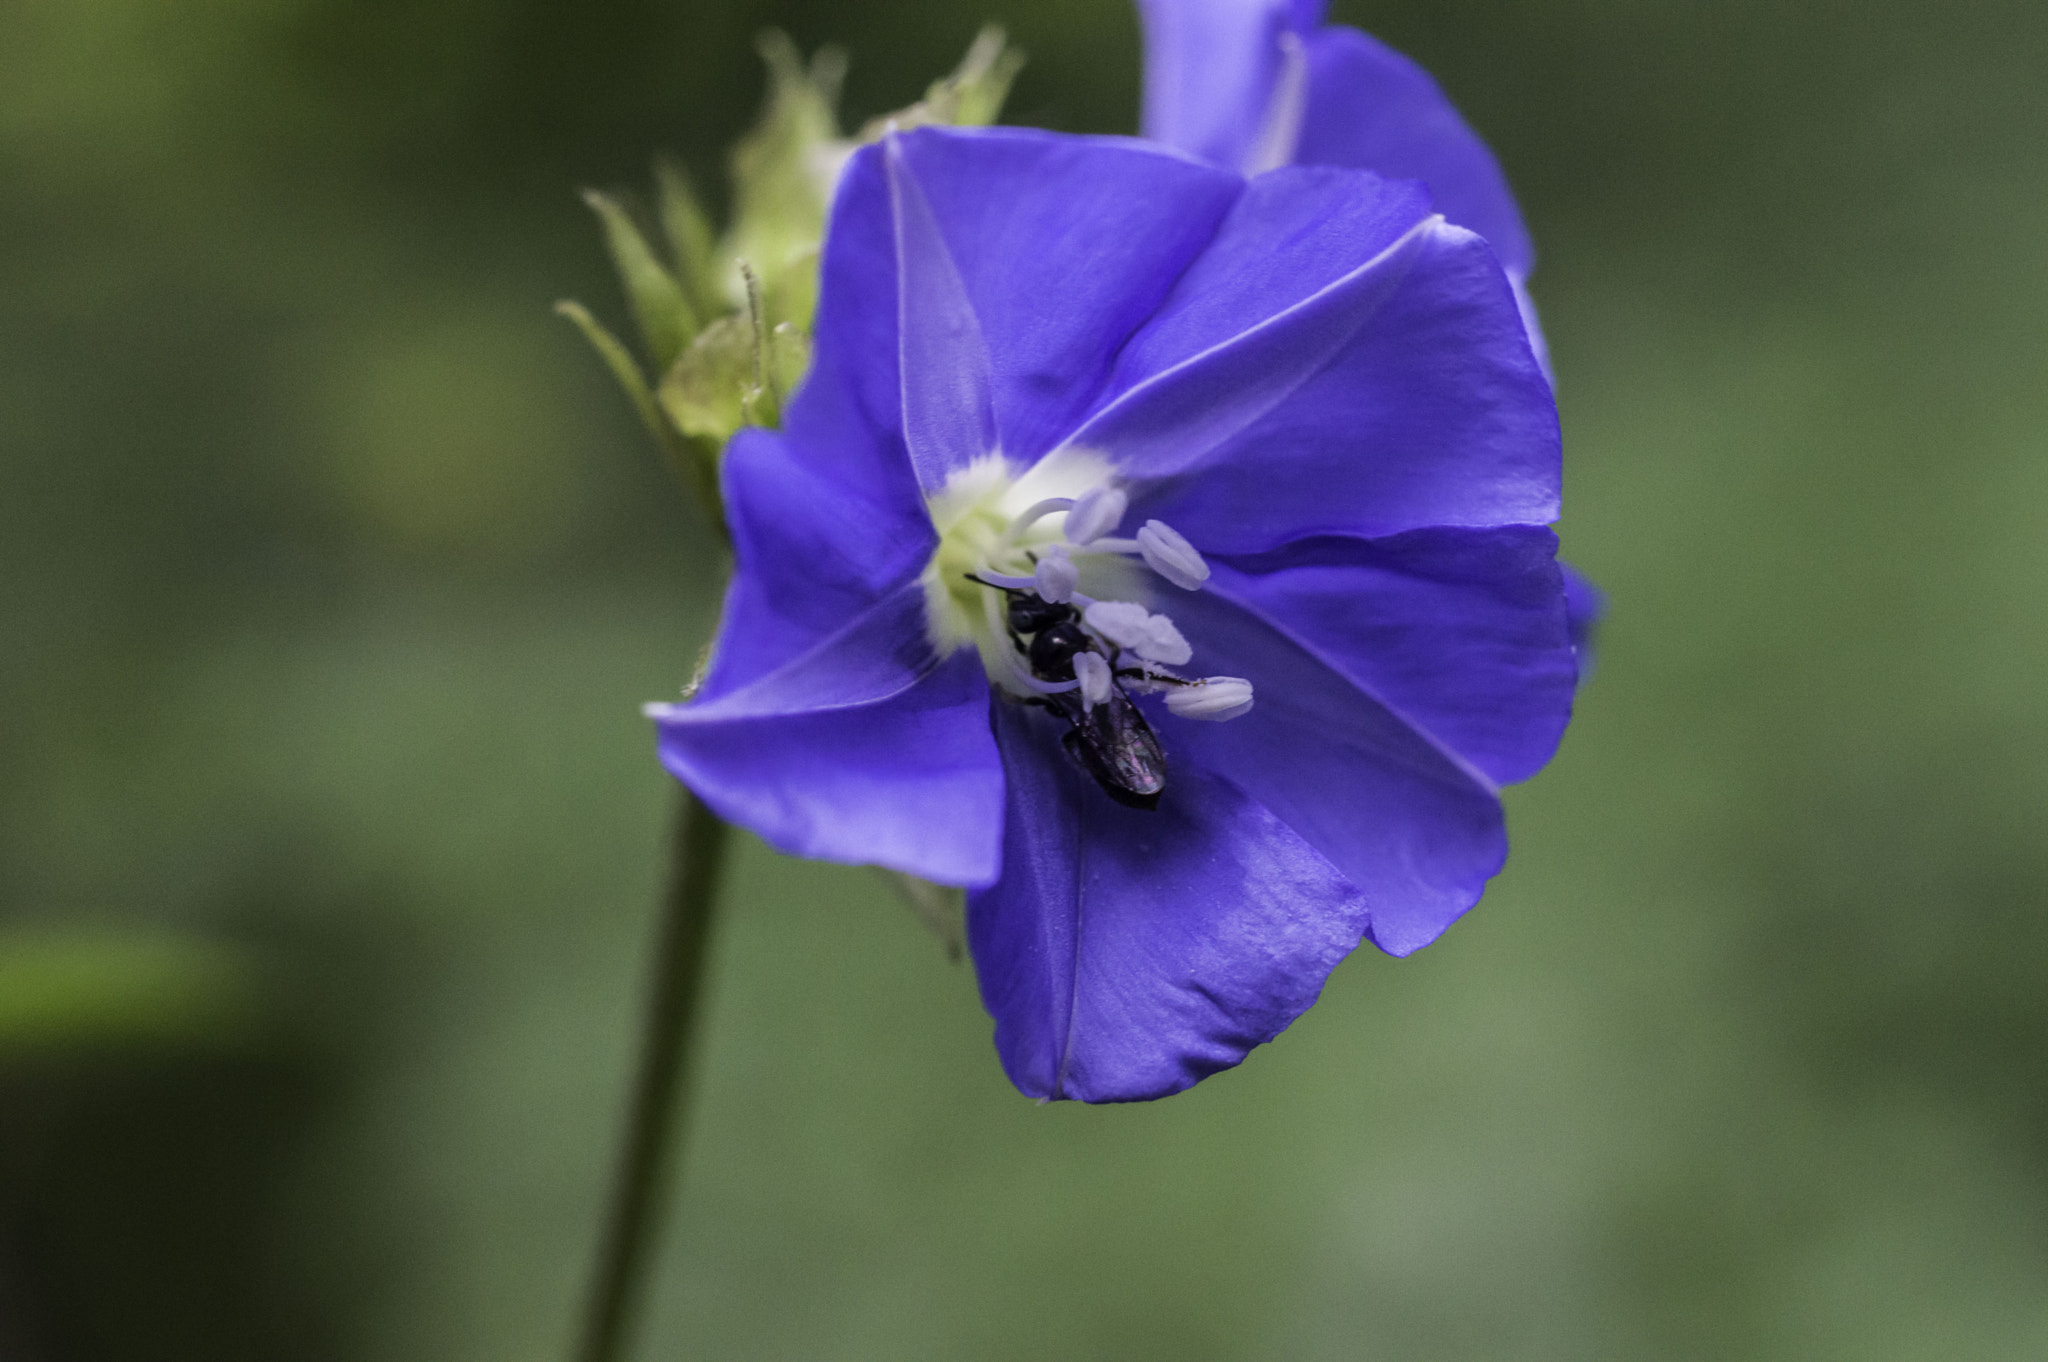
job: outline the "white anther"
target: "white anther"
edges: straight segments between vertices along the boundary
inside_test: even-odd
[[[1219,676],[1206,678],[1191,685],[1170,688],[1166,695],[1166,704],[1170,712],[1182,718],[1218,721],[1233,719],[1247,713],[1253,706],[1253,689],[1250,682],[1241,678]]]
[[[1064,526],[1067,540],[1076,545],[1085,545],[1111,532],[1121,523],[1128,506],[1128,498],[1123,492],[1111,486],[1101,485],[1091,489],[1075,500],[1068,510]]]
[[[1201,555],[1186,538],[1158,519],[1147,520],[1137,533],[1136,542],[1144,561],[1156,572],[1183,590],[1198,590],[1210,575],[1210,569]]]
[[[1088,606],[1084,613],[1084,623],[1100,636],[1144,659],[1170,666],[1184,665],[1192,656],[1192,648],[1167,617],[1153,614],[1140,605],[1131,602],[1103,601]]]
[[[1169,666],[1182,666],[1192,658],[1192,647],[1167,617],[1155,614],[1150,621],[1151,637],[1146,644],[1133,650],[1142,658]]]
[[[1114,683],[1112,670],[1106,658],[1096,652],[1085,650],[1075,654],[1072,659],[1085,712],[1108,700]]]
[[[1079,582],[1079,571],[1061,546],[1049,546],[1038,559],[1034,572],[1035,590],[1044,600],[1054,603],[1066,603],[1071,600]]]
[[[1117,646],[1134,649],[1149,638],[1150,613],[1141,605],[1132,602],[1099,601],[1085,609],[1084,621],[1090,629]]]

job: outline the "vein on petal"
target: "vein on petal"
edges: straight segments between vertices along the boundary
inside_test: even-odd
[[[928,493],[944,485],[950,471],[996,450],[990,359],[982,329],[932,209],[904,155],[901,137],[893,134],[886,140],[884,157],[892,209],[897,274],[900,395],[904,435],[919,482]]]
[[[821,713],[860,708],[889,700],[913,688],[943,661],[934,650],[917,665],[901,668],[901,680],[868,694],[829,699],[821,703],[789,703],[777,692],[791,680],[811,670],[839,682],[842,690],[850,689],[845,682],[862,680],[860,672],[880,670],[874,658],[863,668],[847,668],[844,661],[860,654],[846,645],[865,634],[872,638],[911,638],[923,645],[922,626],[891,629],[889,613],[923,609],[923,590],[915,578],[883,595],[873,605],[798,656],[741,687],[704,704],[651,704],[648,711],[663,720],[678,722],[708,722],[796,713]]]
[[[1116,437],[1114,427],[1135,417],[1146,428],[1142,443],[1149,448],[1171,448],[1177,456],[1171,466],[1146,467],[1140,475],[1153,476],[1181,470],[1195,463],[1275,409],[1318,372],[1369,322],[1411,272],[1423,238],[1463,233],[1436,214],[1416,224],[1378,254],[1297,303],[1138,382],[1089,419],[1066,443],[1083,448],[1100,448],[1122,464],[1135,441]],[[1197,403],[1199,416],[1166,421],[1148,420],[1143,406],[1172,395],[1182,381],[1199,382],[1200,371],[1240,349],[1279,337],[1292,327],[1316,324],[1324,313],[1339,309],[1363,288],[1376,293],[1348,324],[1300,351],[1304,362],[1253,402],[1228,411],[1228,420],[1215,420],[1218,402]]]

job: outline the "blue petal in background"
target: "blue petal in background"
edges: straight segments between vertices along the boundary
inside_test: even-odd
[[[1535,253],[1509,185],[1493,153],[1459,114],[1433,78],[1415,62],[1356,29],[1334,27],[1311,34],[1306,43],[1310,80],[1296,160],[1300,163],[1356,166],[1426,183],[1437,208],[1452,222],[1483,235],[1511,275],[1525,280],[1535,266]]]
[[[1141,0],[1147,73],[1142,120],[1142,135],[1233,169],[1243,168],[1253,150],[1281,72],[1280,36],[1296,27],[1294,11],[1304,7],[1282,0]]]

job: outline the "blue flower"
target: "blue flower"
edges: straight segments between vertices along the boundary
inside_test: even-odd
[[[1005,1071],[1027,1095],[1095,1101],[1157,1098],[1238,1062],[1309,1007],[1334,965],[1365,939],[1398,956],[1426,945],[1475,902],[1507,851],[1497,790],[1547,761],[1568,718],[1576,668],[1552,533],[1561,479],[1556,411],[1499,265],[1481,238],[1436,216],[1421,188],[1352,169],[1297,166],[1254,177],[1132,140],[922,129],[858,152],[841,179],[825,250],[813,367],[779,431],[743,430],[722,465],[737,566],[708,673],[687,703],[654,707],[664,764],[719,812],[791,854],[890,867],[968,889],[968,936]]]

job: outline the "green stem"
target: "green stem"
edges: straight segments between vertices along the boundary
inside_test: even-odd
[[[578,1362],[620,1362],[649,1267],[688,1104],[690,1068],[711,918],[728,839],[726,826],[691,793],[679,786],[669,876],[664,895],[645,1026],[629,1116],[578,1350]]]

